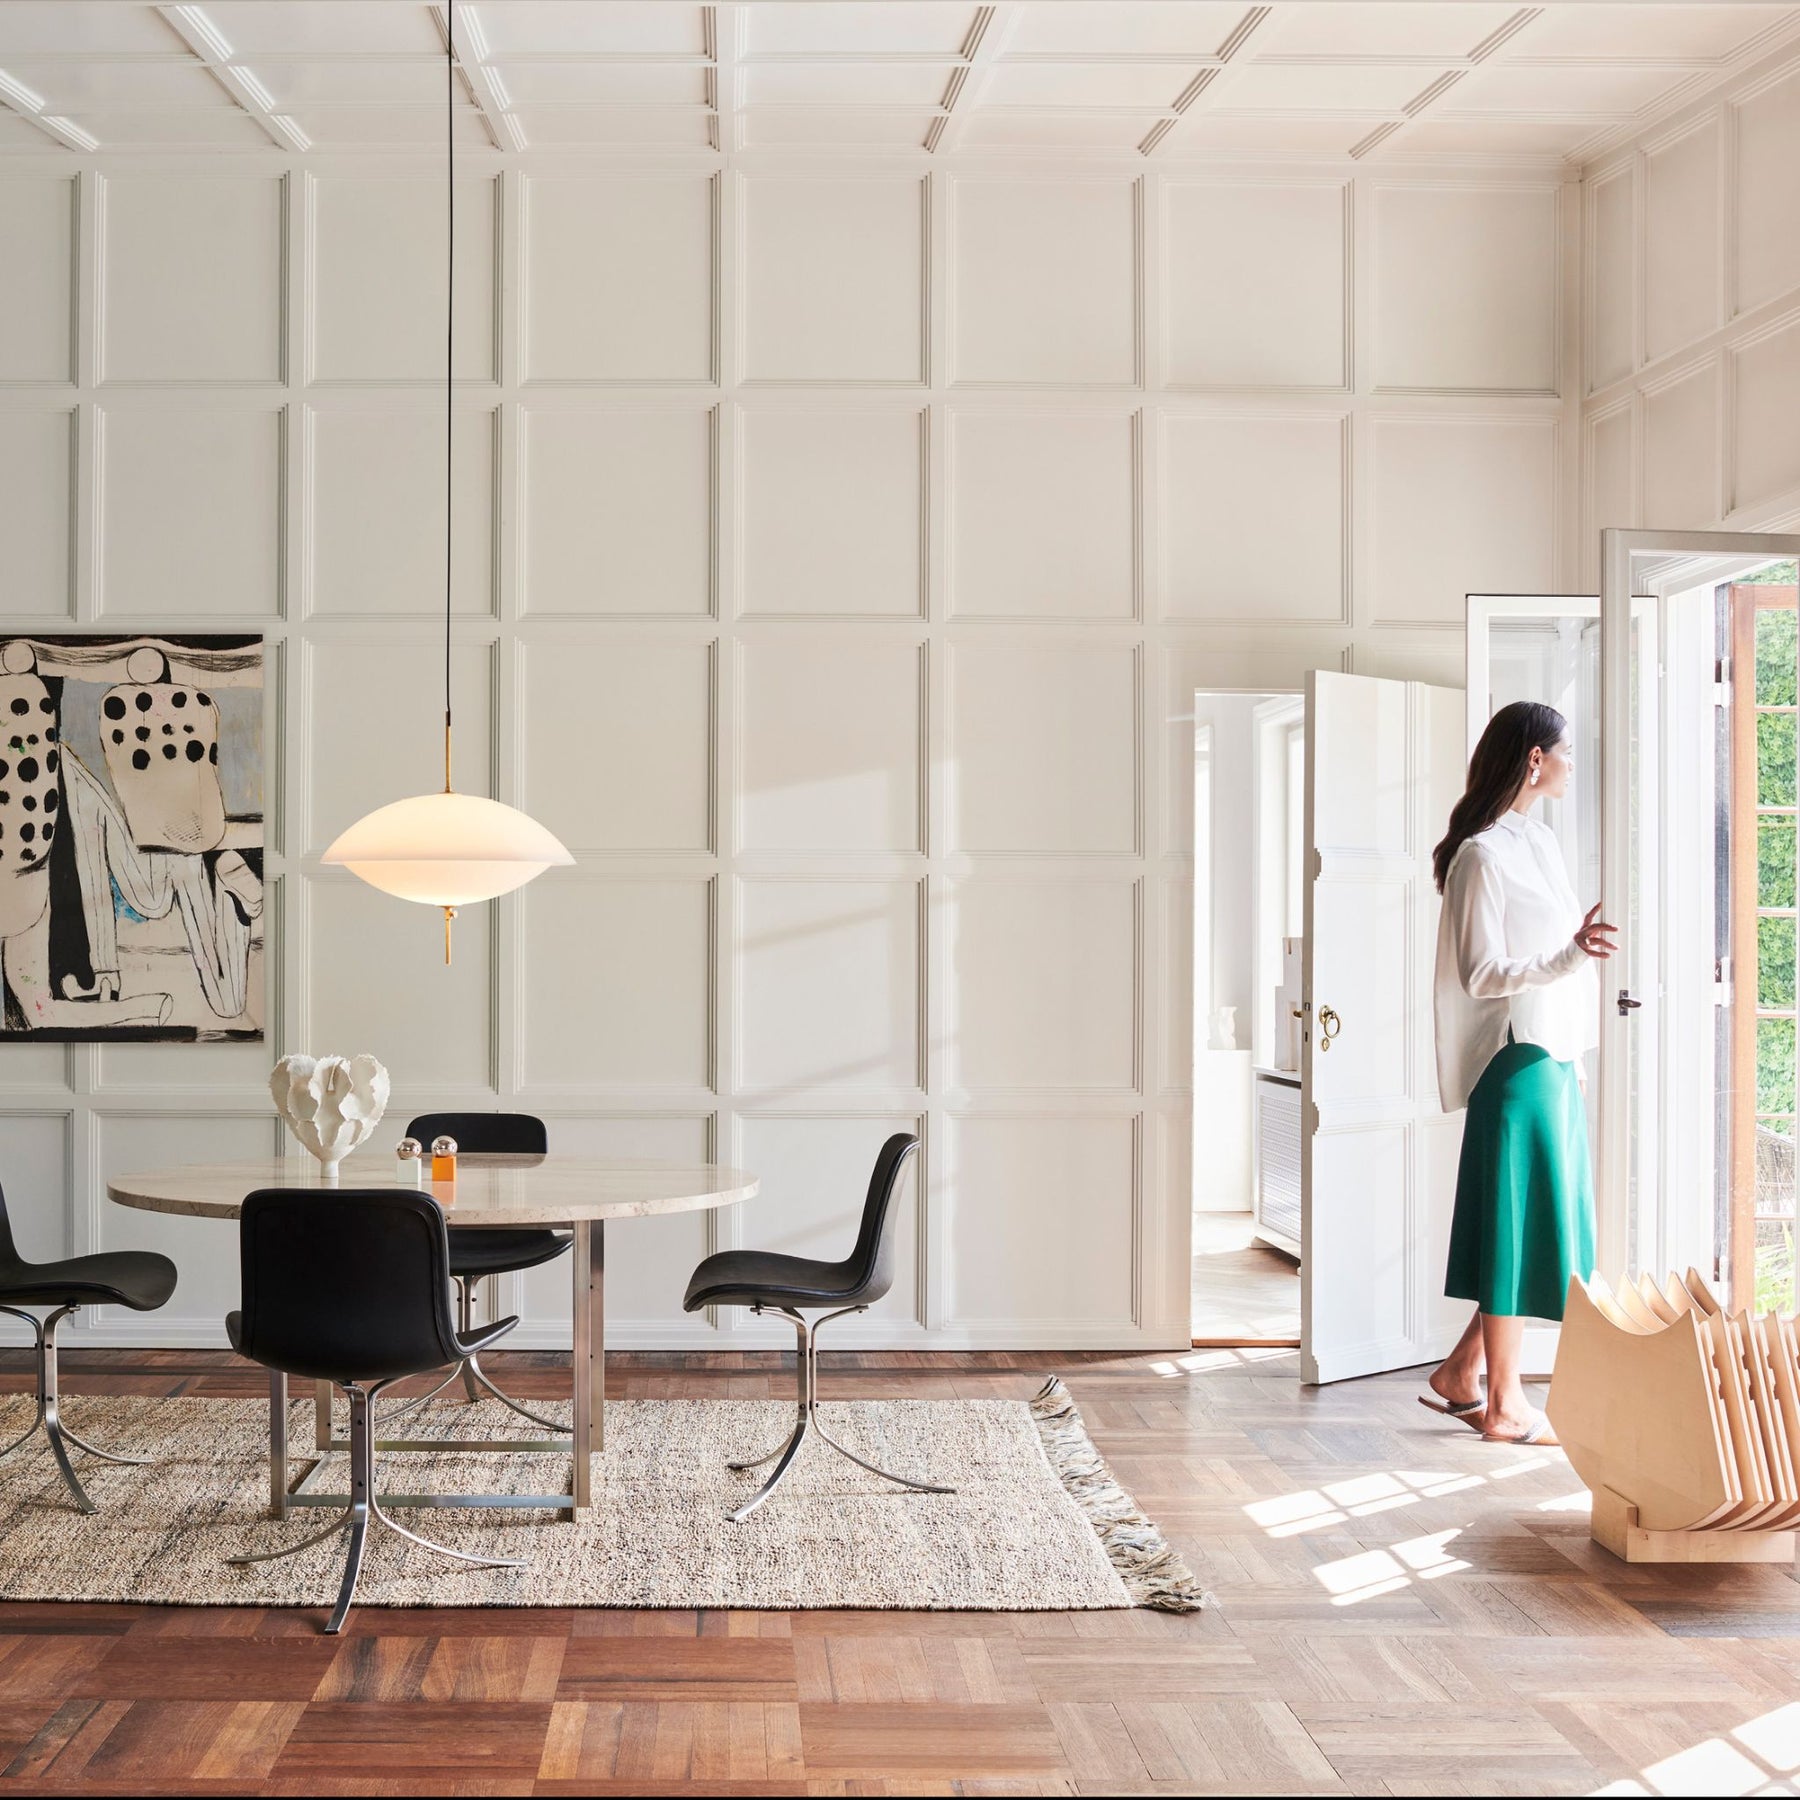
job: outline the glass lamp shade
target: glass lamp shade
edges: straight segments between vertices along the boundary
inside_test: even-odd
[[[488,798],[447,792],[414,796],[383,806],[357,820],[330,845],[322,859],[327,864],[345,866],[369,884],[393,896],[435,906],[452,908],[497,897],[521,887],[552,866],[572,864],[574,858],[550,832],[521,811]]]

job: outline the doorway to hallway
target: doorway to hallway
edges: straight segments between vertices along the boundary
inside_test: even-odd
[[[1298,1032],[1304,725],[1304,700],[1296,693],[1200,692],[1195,696],[1194,886],[1192,1336],[1196,1345],[1297,1344],[1300,1336],[1300,1090]]]

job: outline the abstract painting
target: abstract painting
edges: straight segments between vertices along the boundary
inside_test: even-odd
[[[263,640],[242,634],[76,635],[0,635],[0,1036],[15,1041],[221,1041],[263,1037]]]

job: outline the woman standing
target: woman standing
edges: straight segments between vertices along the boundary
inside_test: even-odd
[[[1492,1440],[1520,1443],[1554,1443],[1547,1418],[1527,1405],[1519,1372],[1524,1317],[1561,1320],[1569,1278],[1593,1274],[1595,1213],[1579,1057],[1598,1042],[1597,990],[1588,962],[1612,955],[1614,927],[1599,920],[1597,904],[1583,918],[1556,838],[1530,811],[1540,798],[1563,796],[1573,775],[1572,746],[1564,717],[1548,705],[1515,701],[1493,715],[1470,761],[1467,788],[1433,857],[1441,908],[1434,991],[1439,1092],[1446,1112],[1467,1106],[1448,1259],[1446,1295],[1475,1301],[1478,1311],[1450,1356],[1430,1377],[1430,1407],[1464,1421]]]

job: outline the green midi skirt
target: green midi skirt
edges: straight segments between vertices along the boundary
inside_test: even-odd
[[[1591,1277],[1595,1258],[1594,1200],[1585,1111],[1574,1064],[1557,1061],[1541,1046],[1508,1041],[1485,1068],[1470,1097],[1460,1156],[1445,1292],[1448,1297],[1473,1300],[1484,1314],[1562,1320],[1570,1276]]]

